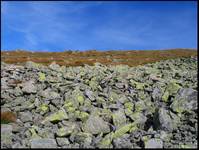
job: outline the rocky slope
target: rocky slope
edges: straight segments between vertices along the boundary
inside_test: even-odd
[[[15,113],[18,121],[6,124],[1,124],[1,148],[185,148],[187,147],[196,148],[198,135],[197,130],[198,125],[197,118],[197,58],[178,58],[159,62],[136,67],[129,67],[124,65],[114,66],[106,66],[96,63],[95,66],[73,67],[64,67],[53,63],[47,67],[31,62],[27,62],[24,66],[20,66],[1,63],[1,112],[10,111]]]

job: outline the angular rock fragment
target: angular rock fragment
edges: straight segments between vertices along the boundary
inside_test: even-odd
[[[22,84],[22,91],[25,93],[30,93],[28,94],[32,93],[36,93],[37,92],[37,88],[34,84],[34,81],[28,81]]]
[[[64,109],[59,110],[58,112],[54,113],[49,116],[45,118],[46,119],[41,122],[43,123],[47,122],[45,121],[55,122],[63,120],[68,119],[68,116]]]
[[[174,125],[173,121],[168,113],[168,111],[163,108],[159,108],[161,109],[157,109],[154,115],[154,121],[153,119],[154,125],[154,127],[157,129],[159,129],[167,131],[172,131],[174,129]]]
[[[145,148],[163,148],[163,144],[162,140],[158,139],[152,139],[148,140],[145,144]]]
[[[87,132],[93,134],[98,134],[102,132],[102,133],[106,133],[110,132],[110,128],[107,122],[106,122],[101,118],[99,116],[91,115],[90,116],[86,122],[85,123],[84,129],[86,133]]]
[[[197,110],[198,106],[197,101],[197,93],[198,93],[197,91],[190,88],[186,88],[184,89],[180,89],[173,102],[171,105],[172,110],[179,113],[186,111],[188,111]]]
[[[50,139],[46,138],[40,139],[41,138],[37,139],[39,138],[35,138],[30,140],[31,144],[31,148],[57,148],[57,144],[55,139]]]
[[[32,113],[30,112],[20,112],[20,120],[23,122],[27,122],[32,121],[33,117],[32,118]]]
[[[1,124],[1,148],[7,148],[5,147],[10,148],[11,148],[12,142],[12,126],[11,125]]]
[[[116,127],[117,128],[118,128],[126,123],[126,117],[123,110],[121,110],[123,109],[119,110],[112,114],[113,119],[113,123]]]

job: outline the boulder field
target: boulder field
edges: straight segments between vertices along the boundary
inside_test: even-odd
[[[197,57],[171,59],[141,66],[131,67],[123,65],[111,66],[107,66],[97,63],[93,66],[66,67],[53,63],[48,66],[44,66],[33,62],[28,62],[23,66],[11,64],[1,63],[1,112],[12,112],[17,116],[16,121],[7,123],[1,124],[1,148],[197,148],[198,128],[198,118],[197,111],[198,107],[197,100]]]

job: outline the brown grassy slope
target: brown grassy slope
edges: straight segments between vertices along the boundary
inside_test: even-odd
[[[174,49],[170,50],[160,50],[134,51],[136,50],[128,51],[94,51],[96,50],[81,52],[76,51],[54,52],[34,52],[34,53],[26,51],[1,51],[1,61],[6,62],[4,63],[22,64],[22,65],[27,61],[32,61],[38,63],[45,64],[43,65],[48,65],[54,61],[58,64],[60,65],[71,66],[81,66],[85,64],[92,65],[94,65],[95,62],[99,62],[106,65],[114,65],[125,64],[131,66],[135,66],[158,61],[163,60],[184,57],[197,56],[197,50],[187,49]]]

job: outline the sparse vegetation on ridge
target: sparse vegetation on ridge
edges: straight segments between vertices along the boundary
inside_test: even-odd
[[[197,50],[191,49],[172,49],[170,50],[149,50],[145,51],[143,50],[139,51],[135,50],[129,51],[99,51],[93,50],[81,52],[79,51],[70,51],[72,50],[61,52],[32,52],[20,50],[14,51],[1,51],[1,61],[11,64],[22,64],[22,65],[27,61],[31,61],[42,64],[47,65],[52,64],[50,63],[55,62],[60,65],[69,66],[83,66],[84,64],[93,65],[97,62],[101,63],[105,65],[120,65],[120,64],[132,66],[136,66],[159,61],[164,60],[184,57],[197,56]]]

